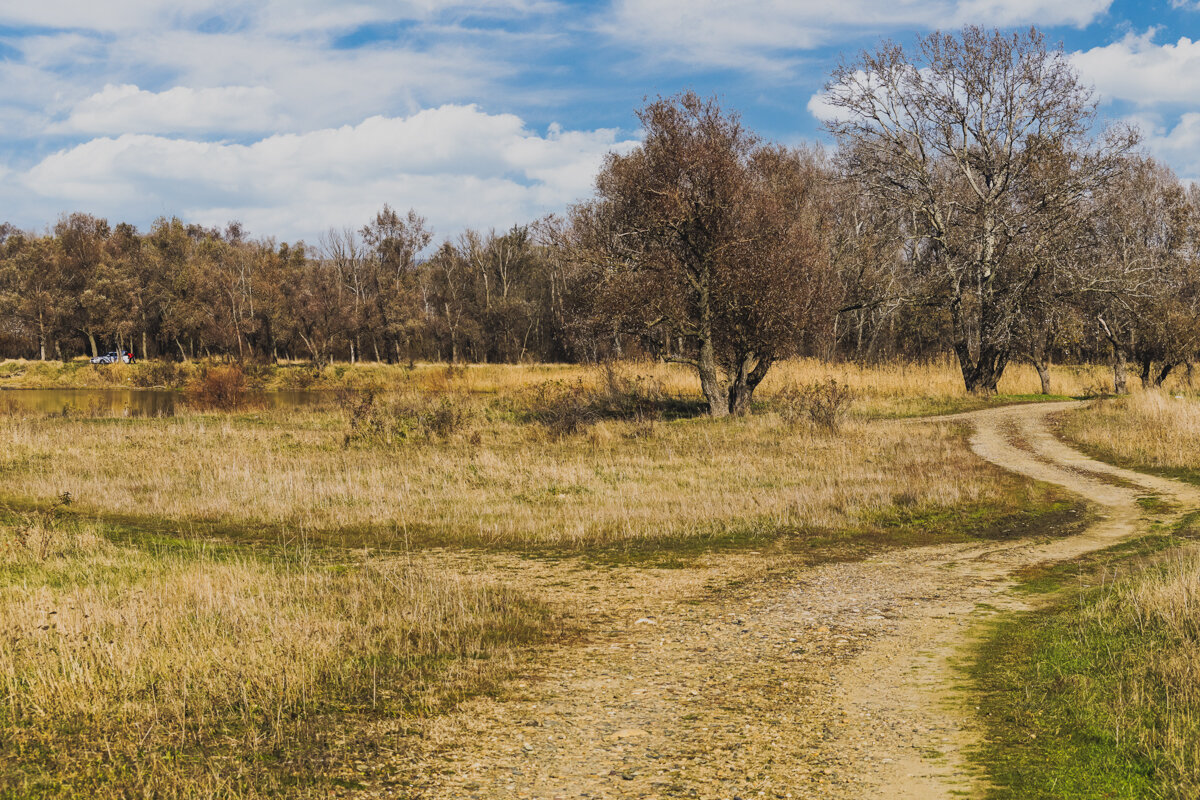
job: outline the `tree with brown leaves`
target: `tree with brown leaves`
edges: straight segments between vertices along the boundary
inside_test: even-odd
[[[612,325],[613,330],[638,333],[661,328],[665,339],[685,345],[664,357],[696,368],[711,415],[743,414],[774,361],[794,351],[806,333],[825,313],[830,271],[819,186],[824,178],[814,155],[764,143],[743,127],[737,115],[724,112],[716,102],[689,93],[650,103],[638,113],[646,134],[643,143],[627,155],[610,154],[597,180],[598,198],[573,209],[576,255],[590,266],[592,314]]]

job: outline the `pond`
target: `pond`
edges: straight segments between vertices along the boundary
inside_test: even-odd
[[[49,415],[78,413],[83,415],[106,416],[170,416],[185,402],[178,391],[160,389],[98,388],[76,389],[56,389],[13,389],[0,391],[0,408],[39,415]],[[306,390],[282,390],[263,393],[255,396],[266,408],[277,409],[299,408],[316,405],[329,399],[329,392]]]

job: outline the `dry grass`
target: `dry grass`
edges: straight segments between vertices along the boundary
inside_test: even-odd
[[[594,385],[604,381],[603,370],[581,365],[546,364],[528,365],[472,365],[416,364],[412,366],[362,363],[355,365],[338,364],[317,369],[301,364],[248,368],[253,386],[269,390],[296,389],[380,388],[490,396],[508,396],[553,381]],[[850,363],[833,364],[814,359],[793,359],[774,366],[760,390],[759,399],[768,403],[777,392],[834,379],[850,388],[857,398],[855,413],[871,416],[906,416],[938,413],[981,406],[984,402],[964,391],[960,370],[952,359],[920,364],[861,365]],[[122,386],[181,386],[206,368],[202,362],[174,365],[147,362],[96,367],[78,361],[66,363],[11,360],[0,362],[0,388],[102,388]],[[651,380],[670,397],[699,399],[699,387],[694,371],[685,366],[655,362],[633,362],[623,368]],[[1053,366],[1052,370],[1053,391],[1063,396],[1103,395],[1111,386],[1111,371],[1101,366]],[[1041,389],[1036,373],[1030,365],[1010,364],[998,389],[1003,398],[1032,398]],[[1173,376],[1170,389],[1175,390],[1186,376]]]
[[[1150,469],[1194,480],[1200,476],[1200,401],[1188,396],[1177,397],[1165,391],[1147,391],[1114,400],[1097,402],[1063,417],[1062,431],[1066,437],[1102,459],[1133,468]]]
[[[426,543],[572,547],[635,541],[668,541],[753,527],[780,530],[834,529],[863,523],[900,505],[910,510],[987,505],[1016,506],[1010,496],[1019,483],[971,455],[953,426],[851,421],[837,435],[807,426],[785,428],[773,414],[732,421],[600,422],[578,436],[558,439],[491,407],[478,413],[492,418],[472,434],[434,443],[346,447],[349,422],[344,412],[324,410],[227,415],[187,415],[158,419],[83,419],[0,417],[0,474],[8,497],[50,499],[68,491],[82,510],[165,518],[280,527],[290,532],[356,530],[372,536]]]
[[[1200,797],[1200,556],[1194,553],[1171,558],[1166,564],[1139,577],[1117,583],[1096,605],[1084,607],[1084,625],[1098,631],[1110,644],[1116,679],[1110,696],[1097,710],[1103,724],[1154,764],[1162,785],[1162,796],[1181,798]]]
[[[364,755],[356,730],[374,717],[427,712],[494,683],[510,668],[512,649],[539,636],[546,616],[523,596],[478,577],[467,578],[392,558],[368,557],[320,565],[301,558],[266,561],[196,549],[160,553],[113,544],[93,526],[41,514],[7,523],[0,551],[0,677],[0,796],[136,796],[213,798],[274,796],[290,783],[293,791],[324,775],[353,772],[352,761]]]
[[[46,416],[8,405],[0,415],[0,490],[13,507],[44,510],[0,515],[0,797],[54,796],[244,798],[329,790],[329,776],[351,776],[364,749],[405,746],[395,738],[396,716],[426,712],[498,682],[539,637],[552,636],[576,605],[637,607],[657,592],[681,600],[702,595],[711,573],[680,555],[684,569],[655,571],[626,553],[640,546],[667,553],[822,538],[832,557],[851,557],[862,541],[897,544],[976,535],[996,521],[1051,507],[1058,497],[974,458],[955,426],[866,419],[864,413],[896,413],[926,403],[920,391],[946,391],[933,403],[957,402],[944,367],[866,371],[799,361],[782,369],[763,394],[769,408],[773,391],[834,377],[856,388],[862,407],[835,432],[768,413],[720,421],[687,416],[696,395],[691,373],[657,364],[626,367],[622,377],[576,367],[360,367],[317,374],[294,367],[248,376],[257,386],[312,385],[382,391],[367,407],[354,392],[316,407],[228,413],[181,408],[176,416],[129,418],[104,413]],[[410,545],[474,546],[539,554],[550,548],[588,555],[585,559],[533,559],[459,551],[406,552]],[[771,555],[718,557],[733,580],[784,559]],[[503,559],[527,565],[509,572],[491,569]],[[527,580],[535,568],[548,571],[539,584]],[[558,420],[564,407],[583,423]],[[349,550],[346,543],[396,550]],[[494,582],[500,573],[520,591]]]

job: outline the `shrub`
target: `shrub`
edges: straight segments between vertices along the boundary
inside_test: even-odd
[[[322,369],[317,365],[286,366],[278,370],[280,388],[299,390],[305,390],[311,388],[322,379]]]
[[[831,377],[824,381],[801,386],[787,386],[776,395],[775,404],[781,416],[788,425],[795,425],[805,419],[830,432],[837,432],[854,398],[854,393],[849,386]]]
[[[593,424],[601,418],[590,393],[579,380],[570,384],[560,381],[549,381],[533,387],[524,403],[531,418],[543,426],[554,436],[561,437],[577,433]]]
[[[604,417],[641,421],[659,418],[666,394],[657,378],[638,375],[631,376],[621,371],[611,362],[605,362],[599,368],[600,381],[592,393],[592,402]]]
[[[199,375],[188,381],[185,390],[185,396],[189,404],[197,408],[210,410],[225,411],[242,410],[255,404],[255,398],[252,385],[242,368],[235,364],[230,365],[212,366],[203,367]]]
[[[357,444],[390,446],[408,441],[427,440],[433,438],[447,439],[456,434],[469,429],[474,419],[473,409],[460,401],[444,396],[436,400],[424,395],[384,395],[375,388],[357,390],[344,390],[338,393],[338,404],[348,415],[349,428],[344,439],[345,445]]]
[[[179,388],[185,383],[186,373],[176,362],[155,360],[138,362],[133,368],[131,378],[134,386],[145,388]]]
[[[528,392],[523,403],[526,414],[534,421],[542,425],[552,434],[559,437],[577,433],[602,420],[625,420],[643,424],[660,418],[666,398],[661,385],[654,379],[638,375],[630,376],[620,371],[610,362],[598,367],[598,377],[594,385],[589,385],[580,380],[574,382],[550,381],[538,385]]]

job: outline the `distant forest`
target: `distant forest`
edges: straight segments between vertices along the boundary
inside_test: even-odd
[[[609,156],[596,179],[596,195],[557,215],[499,232],[470,231],[438,244],[422,216],[385,207],[361,228],[331,231],[312,244],[249,238],[236,221],[221,230],[160,218],[146,232],[77,212],[63,217],[44,235],[0,227],[0,356],[59,360],[121,348],[148,358],[345,361],[578,361],[642,355],[680,361],[727,376],[741,373],[750,392],[774,360],[796,354],[867,361],[957,356],[968,388],[988,392],[1010,361],[1104,361],[1113,363],[1115,388],[1123,389],[1127,367],[1151,384],[1192,365],[1200,351],[1200,192],[1139,151],[1137,131],[1114,127],[1095,133],[1094,103],[1060,50],[1048,49],[1037,32],[1011,36],[972,28],[922,39],[911,53],[890,44],[833,73],[828,91],[836,153],[767,143],[716,102],[688,94],[652,101],[639,112],[646,139],[633,153]]]

